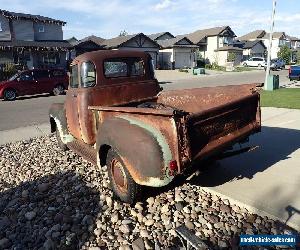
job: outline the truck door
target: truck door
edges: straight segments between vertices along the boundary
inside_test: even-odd
[[[69,88],[67,92],[66,97],[65,104],[68,127],[69,132],[77,139],[81,139],[81,131],[79,122],[78,101],[77,97],[78,95],[79,82],[78,71],[78,65],[76,64],[71,67],[71,74]]]

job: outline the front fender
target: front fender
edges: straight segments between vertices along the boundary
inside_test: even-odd
[[[49,110],[49,114],[51,127],[51,133],[55,132],[57,130],[59,131],[61,139],[64,144],[66,144],[74,140],[74,137],[70,134],[69,134],[67,122],[66,113],[65,108],[63,103],[56,103],[52,104]]]
[[[106,158],[102,156],[107,152],[107,145],[115,149],[122,159],[135,182],[141,185],[156,187],[164,186],[172,181],[173,177],[169,175],[169,163],[172,159],[171,150],[162,133],[139,119],[124,115],[122,116],[107,119],[99,126],[98,131],[96,147],[98,154],[98,163],[101,165],[105,165],[104,160],[99,160]]]

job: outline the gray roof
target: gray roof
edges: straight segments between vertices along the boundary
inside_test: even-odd
[[[105,46],[107,48],[117,48],[121,46],[125,43],[132,39],[133,38],[137,36],[141,35],[147,38],[157,45],[158,48],[159,46],[159,44],[155,41],[151,39],[147,36],[142,33],[140,33],[136,34],[123,36],[119,36],[114,38],[104,40],[100,45]]]
[[[103,38],[92,35],[87,37],[86,37],[78,41],[75,45],[75,46],[83,43],[91,41],[92,42],[100,46],[104,46],[102,44],[105,39],[103,39]]]
[[[67,23],[65,22],[60,20],[54,19],[51,18],[38,15],[27,14],[21,13],[17,13],[4,10],[0,9],[0,14],[8,18],[13,19],[26,19],[31,20],[36,22],[40,21],[39,22],[53,23],[61,25],[65,25]]]
[[[23,41],[18,40],[14,41],[0,41],[0,47],[23,47],[42,48],[48,48],[69,49],[73,47],[69,42],[64,40],[58,41]]]
[[[176,37],[169,32],[158,32],[160,33],[156,33],[148,35],[147,35],[150,39],[155,40],[164,35],[167,34],[173,37],[174,38]]]
[[[217,36],[222,34],[223,32],[228,31],[234,36],[236,36],[229,26],[224,26],[220,27],[216,27],[207,29],[199,30],[196,31],[192,33],[186,34],[185,36],[195,44],[198,44],[202,40],[207,37],[212,36]]]
[[[286,36],[289,40],[294,41],[300,41],[300,38],[292,36],[287,36],[289,35]]]
[[[251,40],[264,37],[264,35],[267,33],[263,30],[257,30],[250,32],[242,36],[237,38],[239,40],[243,41],[247,40]]]
[[[236,47],[235,47],[231,45],[229,46],[225,46],[218,48],[220,49],[218,49],[214,51],[243,51],[243,49]]]
[[[277,39],[286,38],[285,32],[273,32],[273,39]],[[264,37],[262,38],[266,39],[269,39],[270,33],[265,33]]]
[[[187,37],[183,36],[177,36],[177,37],[169,39],[163,40],[157,40],[157,43],[163,48],[181,47],[198,48],[198,46],[192,43]],[[188,44],[177,44],[181,41],[185,39],[186,40]]]
[[[249,49],[253,48],[256,44],[260,43],[265,49],[266,47],[262,41],[260,40],[256,40],[254,41],[243,41],[243,48],[245,49]]]

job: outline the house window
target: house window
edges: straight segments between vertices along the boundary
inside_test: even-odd
[[[230,37],[223,37],[223,44],[224,44],[228,45],[233,43],[233,39]]]
[[[58,53],[46,53],[42,55],[44,56],[43,57],[42,59],[44,64],[49,65],[55,65],[60,63],[60,58]]]
[[[39,32],[42,33],[45,31],[44,28],[43,24],[42,26],[41,24],[38,29]]]

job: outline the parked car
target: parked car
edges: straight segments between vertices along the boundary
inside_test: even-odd
[[[282,65],[277,59],[273,59],[271,60],[270,61],[270,70],[276,70],[281,69]],[[267,61],[264,66],[265,71],[267,68]]]
[[[255,84],[188,89],[182,90],[162,91],[155,77],[150,55],[146,52],[114,50],[116,51],[96,51],[83,54],[75,58],[71,65],[70,85],[64,103],[56,103],[51,106],[49,113],[51,132],[56,132],[58,144],[62,150],[71,149],[102,169],[106,165],[112,189],[116,196],[125,202],[133,203],[141,193],[142,186],[161,187],[167,185],[179,174],[187,173],[193,162],[221,155],[236,143],[245,142],[250,135],[259,132],[261,128],[259,98]]]
[[[294,80],[300,81],[300,66],[294,65],[292,66],[290,66],[289,70],[289,74],[288,76],[291,81]]]
[[[266,60],[262,57],[253,57],[247,60],[242,63],[244,65],[242,66],[258,67],[262,67],[266,64]]]
[[[43,69],[35,69],[33,70],[28,70],[17,73],[8,80],[0,82],[0,98],[2,99],[11,101],[16,99],[17,96],[31,95],[45,93],[53,93],[54,95],[58,95],[63,94],[68,85],[68,77],[66,71],[59,69],[53,69],[49,70]]]

